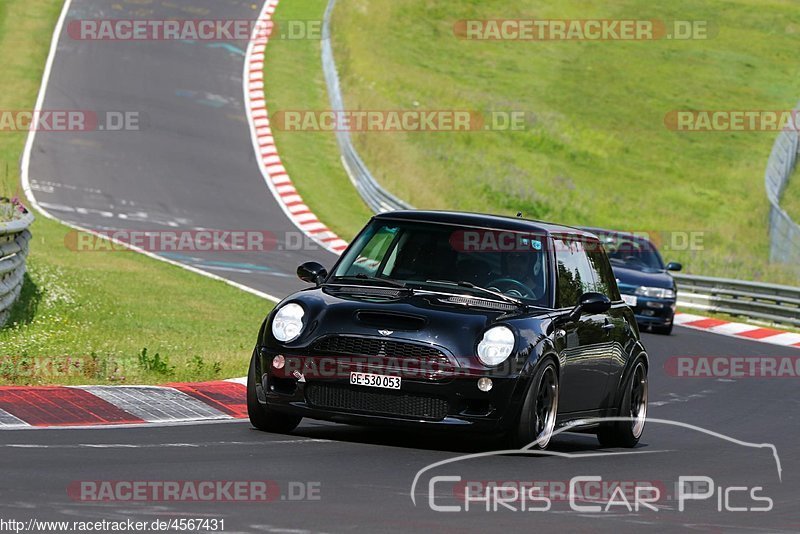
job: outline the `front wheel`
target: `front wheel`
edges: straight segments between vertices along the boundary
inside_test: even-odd
[[[556,366],[551,358],[542,364],[534,375],[524,401],[517,427],[511,434],[511,446],[519,448],[527,447],[542,450],[547,448],[552,437],[556,422],[559,393],[559,379]]]
[[[258,355],[254,352],[249,367],[247,383],[247,406],[249,419],[252,425],[257,429],[262,431],[278,433],[288,433],[295,429],[301,421],[301,417],[288,415],[274,412],[267,407],[259,402],[256,391],[256,383],[255,360]]]
[[[639,358],[636,362],[626,384],[618,414],[617,416],[627,418],[601,426],[597,434],[598,440],[603,447],[633,447],[638,443],[643,431],[646,420],[648,397],[648,385],[647,368],[643,359]]]

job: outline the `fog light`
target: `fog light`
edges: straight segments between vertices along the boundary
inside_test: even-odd
[[[487,392],[491,390],[493,386],[492,380],[490,378],[482,377],[477,381],[478,389],[483,392]]]
[[[283,355],[276,355],[273,359],[272,364],[275,369],[281,369],[284,367],[285,363],[285,359]]]

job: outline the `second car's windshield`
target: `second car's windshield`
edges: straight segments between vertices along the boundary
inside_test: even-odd
[[[664,266],[660,256],[652,243],[644,239],[629,239],[619,236],[606,237],[606,243],[604,244],[610,259],[614,263],[621,264],[638,270],[655,271],[664,270]]]
[[[465,230],[443,225],[381,221],[374,221],[360,236],[342,260],[334,273],[334,280],[345,277],[370,278],[400,282],[419,287],[443,289],[446,284],[461,284],[457,292],[475,292],[471,285],[501,293],[535,305],[546,306],[548,302],[548,270],[543,236],[498,230]]]

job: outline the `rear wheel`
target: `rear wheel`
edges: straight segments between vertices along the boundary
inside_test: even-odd
[[[538,449],[547,449],[555,427],[557,413],[559,389],[559,381],[557,369],[553,360],[549,359],[539,367],[532,380],[524,402],[517,427],[511,434],[511,446],[519,448],[525,447],[534,442],[531,448]]]
[[[275,412],[259,402],[256,391],[256,380],[255,363],[256,353],[254,352],[250,363],[247,382],[247,404],[249,420],[255,428],[262,431],[280,433],[288,433],[295,429],[301,421],[302,417],[288,415]]]
[[[638,442],[643,432],[646,420],[648,397],[648,386],[647,367],[640,357],[634,364],[633,369],[625,385],[618,416],[628,418],[601,426],[597,434],[600,444],[605,447],[634,447]]]

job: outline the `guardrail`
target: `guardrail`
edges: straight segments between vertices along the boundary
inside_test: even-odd
[[[800,264],[800,226],[779,206],[780,199],[795,168],[799,144],[797,128],[790,126],[781,131],[774,144],[768,162],[765,175],[765,184],[767,196],[770,203],[769,229],[770,241],[770,262],[783,263],[796,265]],[[800,106],[795,110],[795,114],[800,113]]]
[[[0,221],[8,221],[0,223],[0,326],[4,325],[9,317],[11,308],[21,292],[26,266],[25,262],[28,252],[28,247],[31,236],[29,228],[33,220],[33,215],[26,210],[19,212],[16,205],[0,201]]]
[[[374,178],[369,171],[353,145],[349,132],[342,129],[337,129],[336,136],[340,149],[342,163],[352,183],[370,209],[376,213],[402,209],[411,209],[412,206],[393,195],[382,187]],[[340,112],[344,110],[344,105],[340,87],[340,82],[333,56],[332,45],[330,37],[330,19],[336,0],[330,0],[326,8],[323,23],[321,48],[323,69],[329,96],[332,111]]]
[[[743,281],[731,279],[679,274],[673,274],[678,286],[678,307],[702,310],[796,326],[800,326],[800,288],[764,283]]]

